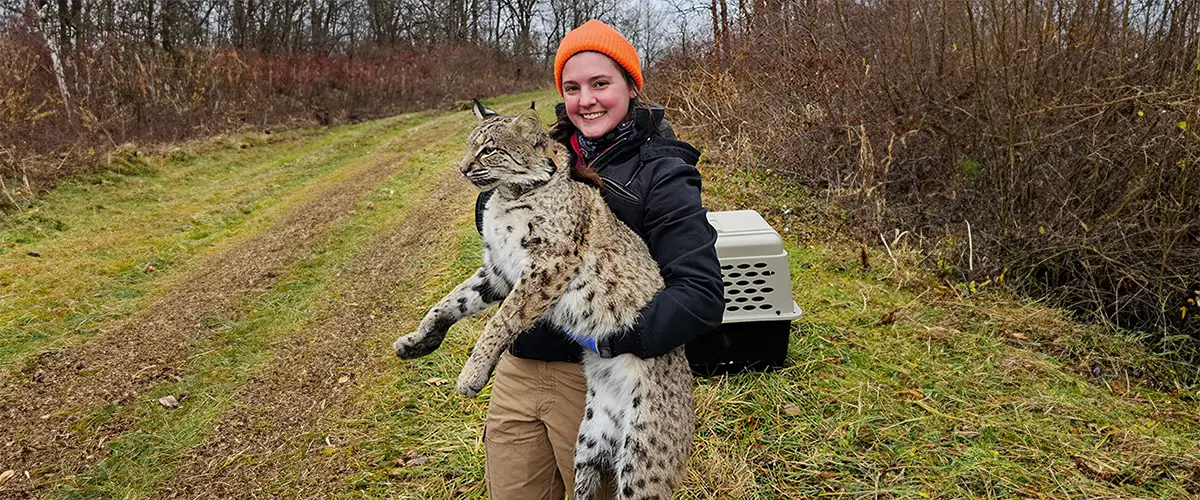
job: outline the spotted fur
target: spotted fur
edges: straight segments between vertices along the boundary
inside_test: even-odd
[[[464,177],[481,190],[496,189],[483,211],[484,265],[430,310],[416,331],[400,338],[392,345],[399,358],[414,358],[428,354],[440,346],[448,329],[457,321],[500,302],[500,308],[485,327],[459,377],[457,390],[472,397],[484,387],[502,352],[508,348],[517,335],[542,318],[580,337],[603,339],[633,326],[640,311],[663,286],[662,277],[644,242],[612,214],[597,189],[568,179],[566,148],[550,139],[531,110],[514,116],[499,116],[476,103],[474,109],[480,122],[467,138],[467,152],[459,167]],[[595,499],[602,476],[613,477],[619,499],[668,499],[682,481],[694,431],[692,377],[682,347],[660,357],[641,359],[629,353],[606,359],[585,349],[584,364],[588,393],[575,456],[575,499]]]

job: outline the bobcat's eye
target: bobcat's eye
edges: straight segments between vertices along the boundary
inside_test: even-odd
[[[489,146],[485,146],[479,149],[478,156],[480,157],[488,155],[495,151],[495,149]]]

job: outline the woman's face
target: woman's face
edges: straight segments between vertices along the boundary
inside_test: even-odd
[[[585,51],[574,55],[564,64],[562,72],[562,88],[568,118],[586,138],[599,138],[614,128],[624,120],[628,114],[630,100],[636,96],[636,92],[625,79],[620,68],[615,61],[600,52]]]

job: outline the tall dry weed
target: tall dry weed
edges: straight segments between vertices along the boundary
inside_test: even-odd
[[[681,112],[682,122],[717,148],[737,145],[728,161],[748,168],[769,168],[805,184],[825,189],[851,214],[850,228],[863,241],[879,241],[878,234],[901,229],[918,236],[944,270],[961,280],[982,280],[1004,274],[1024,290],[1120,325],[1157,332],[1161,349],[1200,352],[1200,321],[1190,317],[1188,297],[1200,298],[1200,110],[1200,2],[1179,0],[1112,0],[1041,2],[1010,0],[976,0],[931,2],[819,0],[739,4],[747,10],[720,33],[721,45],[698,57],[674,59],[657,75],[663,102]]]
[[[50,183],[97,163],[104,154],[126,143],[144,144],[183,140],[245,128],[265,129],[292,124],[327,124],[373,118],[407,111],[449,106],[459,99],[500,95],[538,88],[547,81],[546,70],[527,61],[515,61],[495,49],[466,43],[420,47],[371,48],[354,57],[294,52],[266,53],[222,47],[180,47],[169,50],[132,41],[119,34],[109,34],[60,54],[67,93],[60,92],[46,41],[29,23],[17,19],[0,34],[0,146],[16,160],[0,165],[0,179],[28,178],[34,189],[45,189]]]

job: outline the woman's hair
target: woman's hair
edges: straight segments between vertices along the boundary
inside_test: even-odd
[[[575,153],[570,142],[572,136],[576,133],[577,129],[564,112],[556,121],[549,131],[550,136],[556,141],[566,146],[570,152],[573,160]],[[601,177],[580,161],[571,161],[570,174],[573,179],[599,187],[603,184]],[[649,108],[652,104],[643,97],[643,91],[637,90],[635,96],[630,99],[629,106],[625,120],[633,119],[635,110],[639,108]],[[632,89],[637,89],[635,82],[629,72],[619,65],[617,65],[624,79]]]

